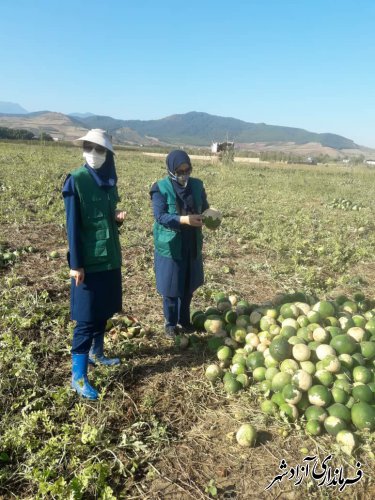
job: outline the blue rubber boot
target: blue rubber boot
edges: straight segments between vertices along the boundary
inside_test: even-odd
[[[109,366],[120,364],[120,358],[107,358],[104,354],[104,333],[94,336],[92,346],[89,353],[89,363],[94,365],[96,364],[100,364],[104,365]]]
[[[88,363],[88,354],[72,354],[72,388],[81,396],[88,399],[93,400],[98,400],[98,392],[90,384],[87,377]]]

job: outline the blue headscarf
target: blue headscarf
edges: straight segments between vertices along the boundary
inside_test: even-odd
[[[115,186],[117,183],[117,175],[114,160],[114,155],[111,151],[107,150],[106,160],[100,168],[94,169],[86,165],[86,169],[87,168],[99,187],[109,188]]]
[[[186,187],[184,187],[171,177],[169,173],[175,174],[178,167],[185,163],[191,167],[191,161],[188,154],[184,151],[180,150],[172,150],[168,155],[166,159],[166,164],[168,175],[172,183],[173,187],[180,202],[181,208],[186,214],[190,214],[194,213],[194,202],[192,193],[191,189],[191,185],[189,180]]]
[[[185,151],[179,150],[174,150],[170,152],[166,158],[166,162],[168,173],[170,172],[174,174],[179,166],[185,163],[191,166],[191,162],[189,156]]]

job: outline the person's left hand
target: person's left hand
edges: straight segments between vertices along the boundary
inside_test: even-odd
[[[125,211],[117,210],[115,212],[115,218],[116,222],[123,222],[126,216],[126,212]]]

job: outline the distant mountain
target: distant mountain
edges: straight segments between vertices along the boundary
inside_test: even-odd
[[[90,117],[95,116],[94,114],[89,112],[84,113],[80,113],[77,112],[73,113],[69,113],[68,116],[70,117],[74,117],[79,119],[83,118],[87,118]]]
[[[142,136],[150,136],[155,137],[164,142],[172,144],[181,144],[201,146],[210,145],[212,141],[232,140],[238,143],[253,143],[264,142],[268,143],[279,142],[292,142],[296,144],[303,144],[312,142],[336,149],[354,149],[358,146],[351,140],[335,134],[326,133],[320,134],[297,128],[269,125],[262,123],[252,123],[232,118],[222,117],[200,112],[188,112],[190,113],[172,115],[162,119],[145,121],[137,120],[119,120],[106,116],[95,116],[84,118],[80,120],[89,128],[104,128],[111,132],[121,127],[130,128]]]
[[[7,102],[0,101],[0,113],[9,114],[25,114],[29,112],[17,103]]]
[[[117,129],[121,128],[126,127],[128,122],[126,120],[116,119],[109,116],[93,115],[86,118],[80,118],[80,121],[88,128],[101,128],[106,130],[111,133],[114,133]]]
[[[73,140],[83,135],[87,132],[87,128],[78,120],[60,113],[46,111],[44,112],[37,112],[24,115],[0,115],[0,127],[16,128],[21,129],[25,129],[30,131],[37,135],[43,132],[47,133],[53,137],[62,140]]]
[[[200,112],[173,115],[157,120],[126,120],[116,119],[109,116],[100,116],[89,113],[74,113],[70,115],[48,111],[41,111],[26,114],[0,113],[0,127],[26,129],[38,134],[43,131],[58,139],[65,140],[72,140],[83,135],[91,128],[102,128],[111,133],[115,144],[148,145],[162,145],[168,147],[196,146],[209,148],[212,142],[220,142],[228,139],[234,141],[239,148],[256,152],[265,151],[276,151],[303,156],[327,155],[334,157],[356,156],[360,155],[374,156],[375,151],[356,144],[351,140],[342,136],[330,133],[319,134],[298,128],[269,125],[262,123],[252,123],[228,117],[222,117]]]

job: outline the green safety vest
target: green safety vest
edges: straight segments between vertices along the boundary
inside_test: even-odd
[[[170,229],[155,221],[153,228],[154,242],[156,252],[162,256],[171,258],[179,261],[182,257],[182,244],[181,229],[176,230]],[[169,177],[166,177],[157,182],[161,194],[166,198],[168,214],[173,214],[180,215],[176,198],[176,195]],[[200,179],[190,178],[189,183],[191,187],[193,197],[195,212],[199,214],[202,212],[202,199],[203,183]],[[197,257],[201,257],[202,253],[203,237],[201,228],[196,228],[196,245],[197,243],[196,253]]]
[[[74,184],[80,200],[80,240],[83,257],[83,266],[86,272],[95,272],[116,269],[121,267],[121,251],[118,228],[115,219],[115,210],[119,198],[116,185],[106,190],[100,188],[85,167],[81,167],[70,173],[74,179]]]

